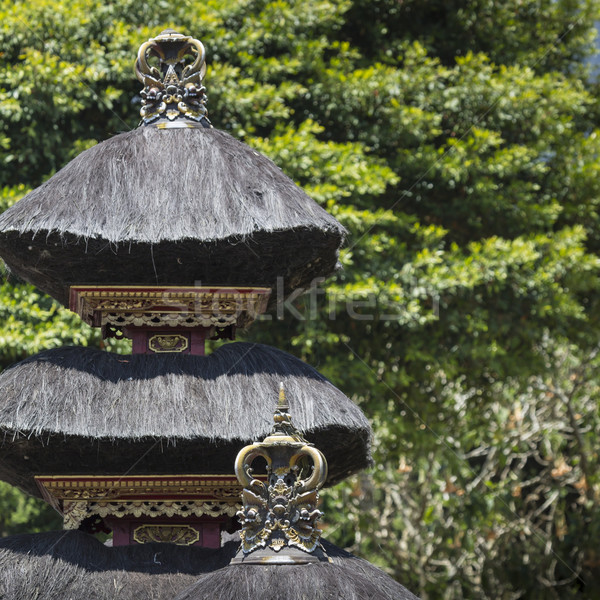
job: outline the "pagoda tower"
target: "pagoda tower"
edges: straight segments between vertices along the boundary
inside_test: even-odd
[[[45,590],[44,598],[257,598],[415,598],[380,570],[320,540],[318,490],[370,465],[370,425],[358,407],[311,366],[268,345],[233,342],[238,328],[246,328],[277,301],[276,292],[288,293],[334,271],[346,231],[267,158],[211,125],[206,112],[205,47],[193,38],[169,30],[141,45],[134,68],[142,85],[142,124],[84,152],[0,216],[0,255],[14,273],[56,298],[108,337],[132,340],[132,355],[125,356],[85,347],[63,347],[33,356],[0,373],[0,478],[50,503],[64,518],[64,532],[9,537],[0,541],[0,598],[29,598],[27,589]],[[99,543],[93,533],[112,532],[112,547]],[[206,356],[205,341],[230,340]]]

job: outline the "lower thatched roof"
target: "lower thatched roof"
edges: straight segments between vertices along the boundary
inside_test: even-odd
[[[234,543],[217,550],[161,544],[150,544],[109,548],[90,535],[79,531],[60,531],[40,534],[24,534],[0,539],[0,597],[4,600],[29,600],[36,598],[47,600],[108,600],[171,599],[194,583],[200,574],[222,568],[228,564]]]
[[[0,540],[0,598],[7,600],[30,600],[34,597],[50,600],[136,600],[143,598],[189,600],[331,600],[416,600],[415,596],[376,567],[326,542],[324,546],[332,562],[293,566],[271,565],[227,565],[239,546],[235,541],[229,542],[217,550],[161,544],[151,544],[111,548],[103,545],[92,536],[78,531],[18,535]]]
[[[228,343],[207,356],[167,354],[157,355],[117,355],[90,348],[68,347],[42,352],[0,373],[0,478],[37,494],[31,475],[68,474],[132,474],[231,473],[236,454],[243,445],[264,437],[270,430],[280,382],[284,384],[294,423],[325,455],[329,464],[329,484],[369,465],[371,429],[366,418],[353,402],[314,369],[293,356],[266,345],[245,343]]]
[[[333,563],[322,562],[303,565],[232,565],[200,576],[197,582],[179,594],[176,600],[337,600],[419,600],[414,595],[383,572],[368,562],[353,556],[331,545],[324,545]]]

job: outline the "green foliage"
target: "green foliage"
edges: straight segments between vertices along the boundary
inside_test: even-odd
[[[257,323],[247,336],[291,351],[321,370],[361,405],[374,424],[376,468],[326,493],[327,536],[380,565],[424,598],[597,598],[600,591],[600,514],[598,377],[599,301],[600,110],[583,61],[593,50],[594,22],[600,19],[598,0],[516,0],[463,2],[366,0],[246,0],[101,3],[97,0],[31,0],[0,8],[0,168],[1,211],[86,147],[138,122],[137,109],[130,101],[140,90],[131,73],[138,44],[170,26],[199,36],[209,51],[207,84],[211,121],[269,156],[347,227],[350,239],[340,258],[344,269],[322,289],[311,289],[278,319]],[[0,366],[43,349],[66,343],[99,343],[98,336],[33,288],[7,281],[0,286]],[[19,518],[37,528],[33,515],[15,507],[20,497],[4,490],[0,502],[17,516],[3,525],[4,532],[17,531]]]
[[[560,71],[569,73],[581,68],[582,59],[591,53],[594,31],[590,26],[597,17],[597,4],[592,0],[505,0],[498,2],[487,0],[475,0],[467,3],[456,0],[406,0],[399,2],[392,0],[359,0],[353,3],[345,27],[351,38],[368,59],[395,62],[405,42],[420,41],[432,56],[438,56],[446,64],[453,64],[455,57],[482,52],[499,64],[517,64],[533,67],[541,71]]]
[[[62,529],[62,519],[59,514],[49,509],[48,505],[41,500],[27,496],[15,488],[3,482],[0,482],[0,500],[2,507],[0,514],[0,537],[22,533],[34,533],[43,531]]]

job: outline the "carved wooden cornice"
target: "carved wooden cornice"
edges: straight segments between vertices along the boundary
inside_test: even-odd
[[[77,529],[85,519],[95,516],[103,518],[110,517],[122,518],[129,517],[203,517],[234,516],[241,506],[240,497],[242,488],[235,476],[219,475],[160,475],[152,476],[36,476],[36,481],[46,501],[64,516],[64,529]]]
[[[75,312],[88,324],[97,327],[113,326],[120,327],[129,326],[158,328],[171,327],[224,327],[232,325],[239,327],[246,327],[259,315],[265,312],[271,290],[267,288],[231,287],[162,287],[140,286],[71,286],[70,291],[70,309]]]

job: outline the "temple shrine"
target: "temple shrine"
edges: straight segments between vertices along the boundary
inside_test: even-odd
[[[370,465],[370,424],[357,406],[316,370],[293,356],[270,346],[235,341],[237,330],[248,328],[259,316],[275,306],[277,290],[287,294],[335,271],[345,229],[264,156],[211,125],[207,110],[205,49],[200,41],[169,29],[141,45],[134,68],[142,87],[141,124],[84,152],[0,216],[0,255],[12,271],[69,307],[105,338],[130,338],[133,352],[128,356],[88,347],[62,347],[33,356],[0,373],[0,478],[49,503],[63,516],[64,531],[16,536],[0,540],[0,597],[27,598],[27,589],[47,590],[44,598],[222,598],[259,599],[342,598],[411,599],[413,595],[377,568],[320,539],[319,491]],[[105,545],[94,536],[101,532],[112,536]],[[207,354],[206,341],[224,342]]]

